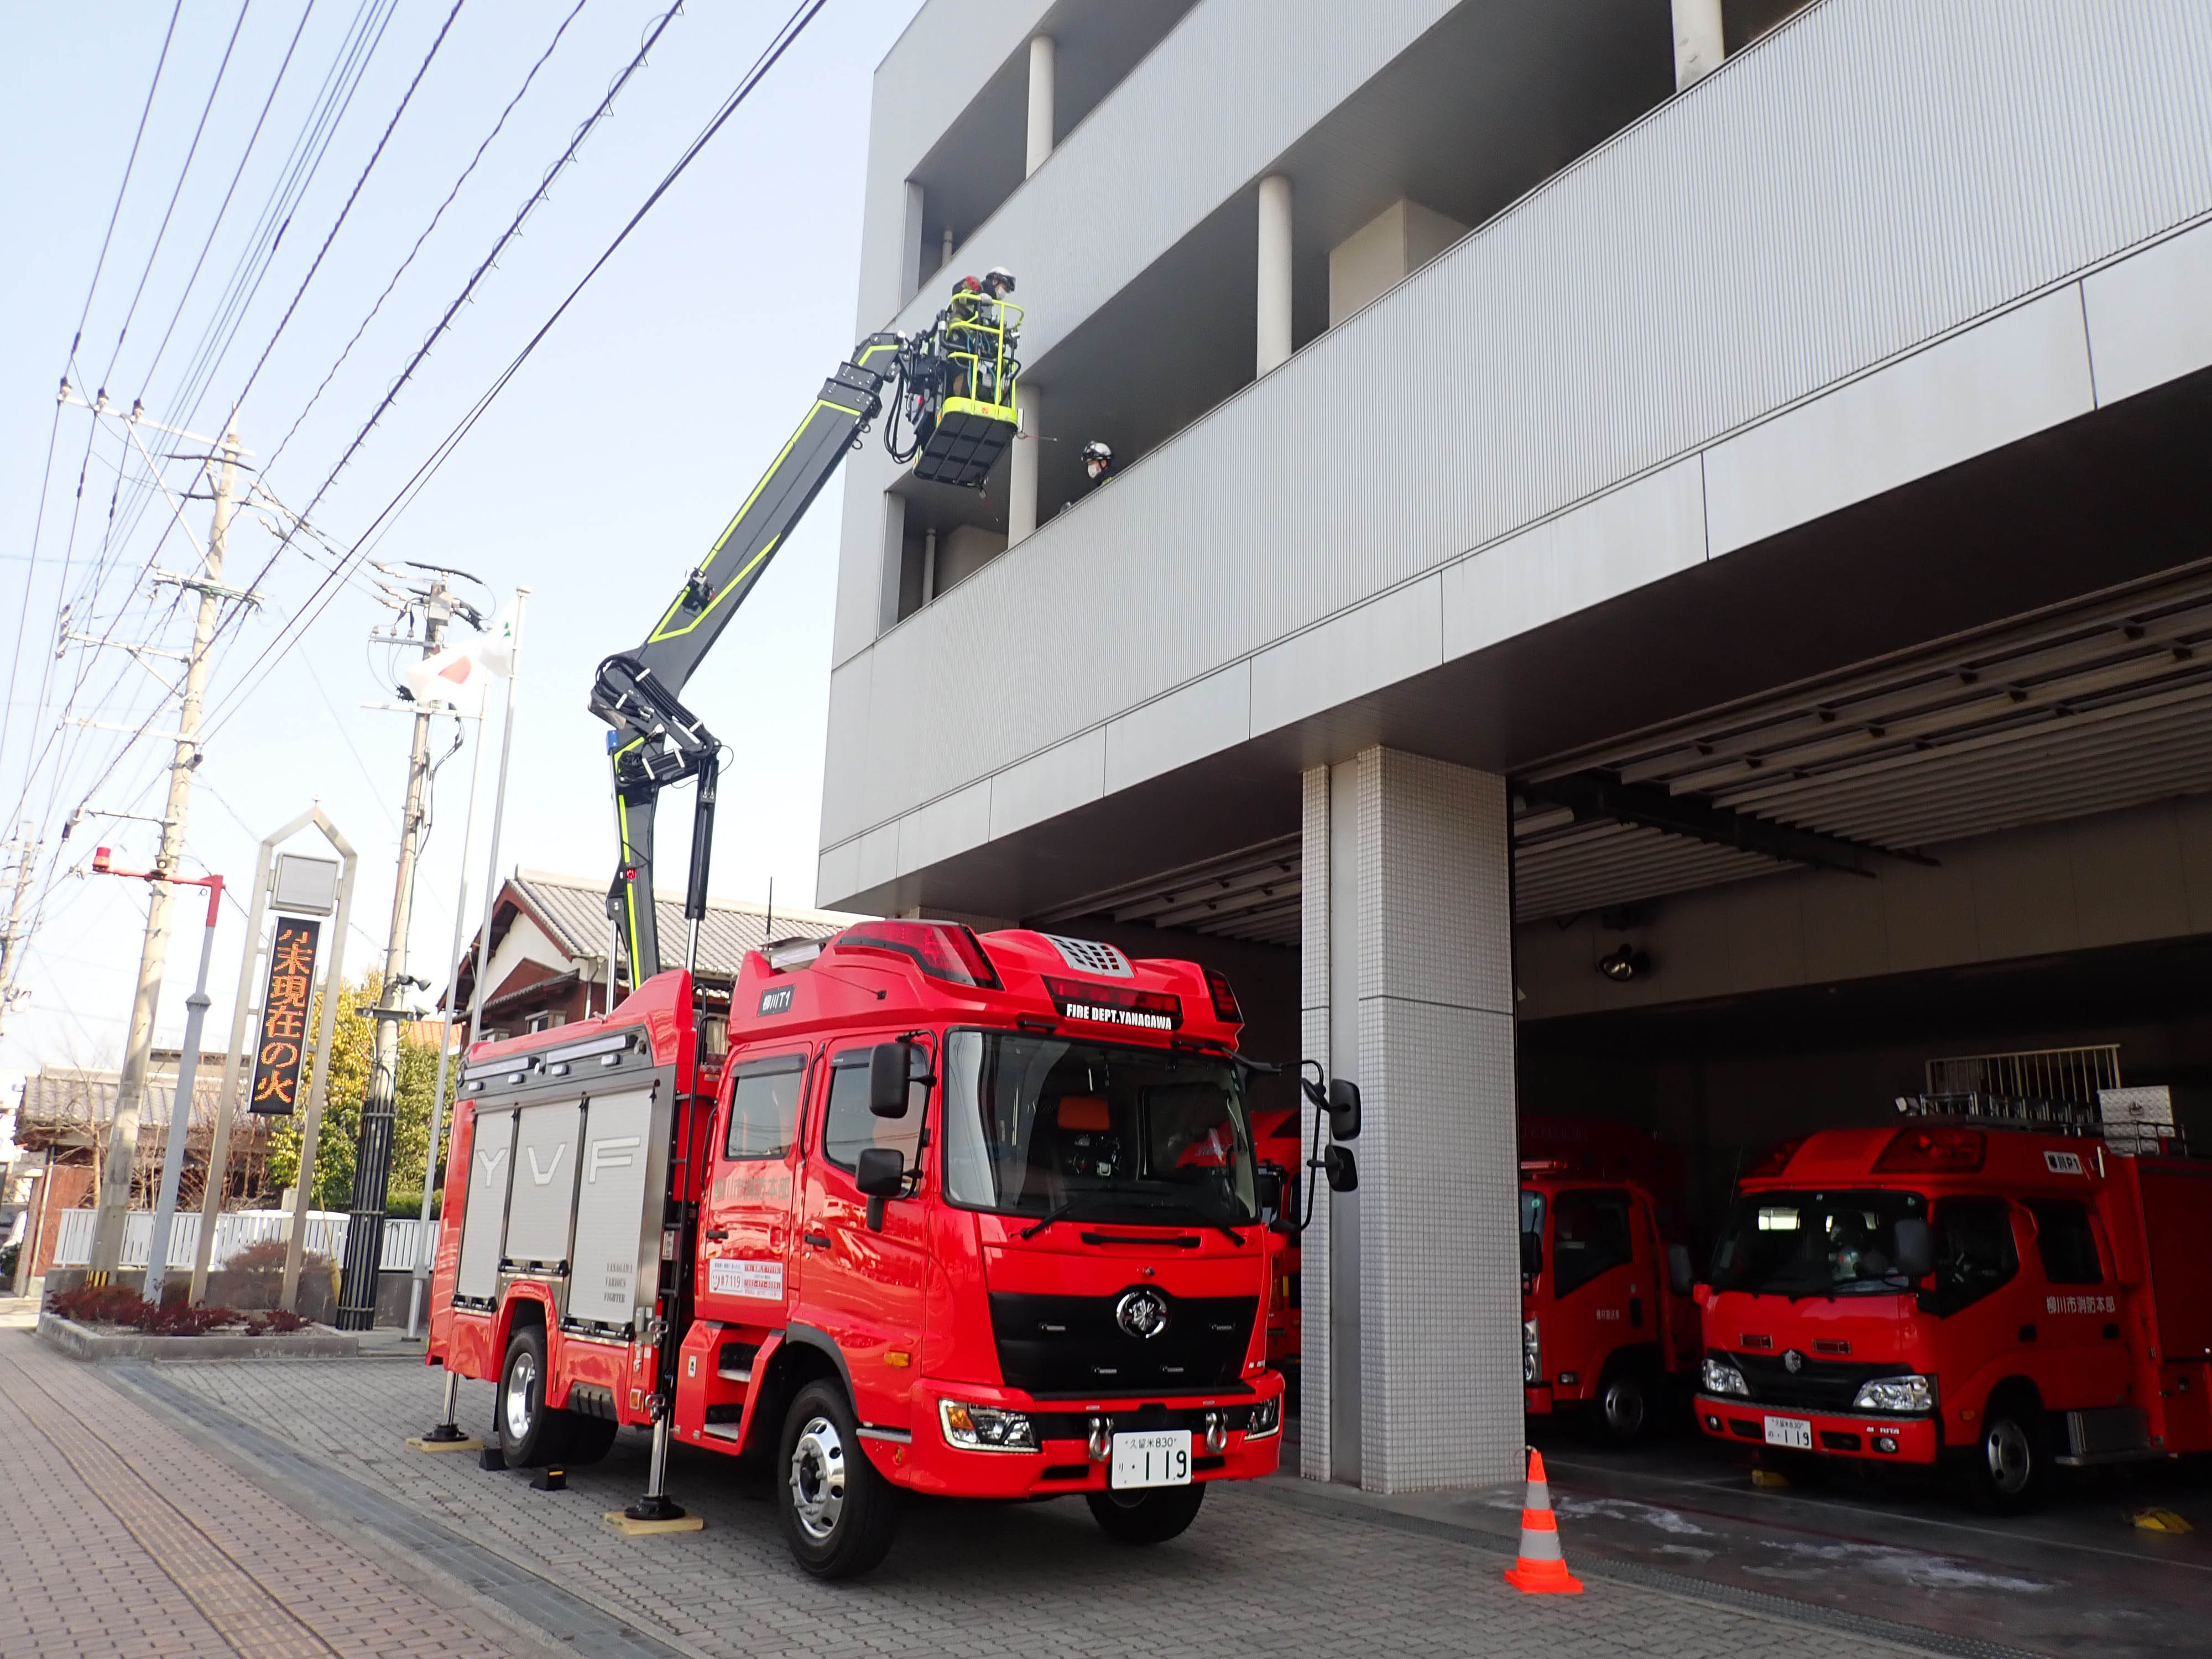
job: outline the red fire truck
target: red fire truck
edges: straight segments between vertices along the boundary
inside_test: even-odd
[[[1777,1147],[1743,1181],[1716,1250],[1710,1284],[1698,1286],[1708,1343],[1696,1409],[1707,1436],[1755,1444],[1785,1461],[1826,1458],[1925,1465],[1954,1458],[1979,1502],[2009,1509],[2029,1503],[2053,1468],[2212,1450],[2212,1161],[2117,1153],[2084,1124],[2067,1133],[1988,1118],[1923,1115],[1893,1128],[1828,1131]]]
[[[865,1571],[890,1545],[896,1490],[1002,1499],[1081,1493],[1109,1535],[1148,1543],[1182,1531],[1212,1480],[1261,1476],[1277,1468],[1284,1382],[1267,1356],[1268,1287],[1284,1237],[1265,1224],[1280,1198],[1257,1176],[1235,1044],[1242,1018],[1228,981],[1189,962],[1131,960],[1111,945],[1018,930],[977,936],[959,924],[885,921],[746,959],[732,994],[726,1052],[702,1052],[688,974],[663,973],[604,1017],[475,1048],[456,1104],[428,1354],[452,1374],[495,1381],[498,1439],[509,1464],[602,1456],[622,1424],[656,1431],[645,1517],[678,1513],[660,1492],[669,1444],[769,1456],[785,1532],[801,1565],[824,1577]],[[1348,1151],[1330,1148],[1332,1186],[1352,1184]],[[1356,1133],[1356,1108],[1331,1114],[1333,1134]]]
[[[1521,1238],[1525,1411],[1533,1417],[1575,1413],[1604,1439],[1624,1446],[1642,1438],[1673,1399],[1677,1411],[1701,1360],[1700,1328],[1687,1249],[1678,1240],[1682,1182],[1679,1152],[1652,1135],[1601,1121],[1523,1118],[1521,1123]]]

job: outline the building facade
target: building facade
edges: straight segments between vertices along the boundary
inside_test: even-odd
[[[1701,1194],[1723,1194],[1747,1147],[1825,1123],[1877,1122],[1936,1055],[2098,1041],[2187,1104],[2212,1079],[2199,988],[2212,952],[2212,11],[2186,3],[1674,0],[927,0],[876,75],[857,331],[926,326],[955,276],[1003,264],[1019,278],[1025,433],[980,493],[919,485],[870,451],[847,469],[817,899],[869,910],[1152,931],[1153,951],[1269,953],[1267,1015],[1367,1094],[1363,1182],[1305,1239],[1304,1469],[1385,1491],[1509,1479],[1523,1444],[1515,1182],[1516,1112],[1623,1116],[1680,1141]],[[1077,454],[1093,438],[1113,446],[1118,475],[1091,488]]]

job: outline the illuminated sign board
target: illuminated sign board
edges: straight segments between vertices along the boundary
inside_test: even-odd
[[[290,1115],[295,1109],[297,1090],[307,1048],[313,992],[313,978],[320,924],[319,921],[279,915],[272,944],[264,999],[260,1036],[254,1062],[249,1110],[264,1115]]]

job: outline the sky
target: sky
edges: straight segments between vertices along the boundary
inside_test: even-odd
[[[0,217],[17,240],[0,267],[0,836],[39,842],[33,932],[0,1045],[0,1072],[119,1062],[144,927],[146,884],[88,872],[96,845],[131,869],[150,863],[167,775],[170,745],[130,734],[174,729],[155,675],[181,673],[176,661],[56,640],[65,630],[178,651],[190,643],[191,607],[143,573],[191,568],[210,512],[192,441],[139,428],[149,465],[118,421],[56,403],[57,381],[209,439],[233,405],[254,479],[323,536],[287,546],[249,514],[232,529],[227,579],[264,595],[217,642],[184,869],[219,872],[240,890],[216,933],[204,1047],[226,1040],[259,839],[318,803],[360,854],[346,974],[380,963],[390,911],[410,721],[389,711],[403,647],[370,639],[411,623],[379,601],[368,572],[325,578],[501,371],[693,141],[792,12],[792,0],[698,0],[677,16],[342,471],[338,459],[667,7],[653,0],[76,0],[0,11]],[[426,487],[380,530],[368,556],[460,568],[488,611],[529,587],[500,866],[608,876],[615,857],[602,726],[584,707],[596,662],[641,640],[852,344],[870,77],[918,0],[831,0],[576,301]],[[712,884],[717,896],[812,902],[839,511],[834,488],[781,554],[686,695],[729,747]],[[412,969],[442,986],[462,878],[474,729],[439,775],[412,928]],[[178,902],[155,1042],[179,1042],[205,912],[189,890]],[[494,723],[470,859],[471,909],[481,903],[498,731]],[[665,803],[660,871],[680,884],[689,792]]]

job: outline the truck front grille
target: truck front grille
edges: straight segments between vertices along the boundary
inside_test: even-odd
[[[1764,1354],[1734,1352],[1726,1357],[1741,1370],[1754,1402],[1836,1413],[1850,1413],[1860,1387],[1872,1378],[1904,1374],[1909,1368],[1895,1363],[1858,1363],[1820,1359],[1799,1352],[1801,1368],[1794,1372],[1788,1368],[1786,1353]]]
[[[1006,1384],[1041,1395],[1101,1395],[1190,1392],[1237,1382],[1257,1310],[1257,1297],[1177,1298],[1146,1287],[1169,1308],[1166,1326],[1150,1337],[1130,1334],[1117,1321],[1117,1307],[1126,1291],[1101,1297],[994,1293],[989,1301],[1001,1372]]]

